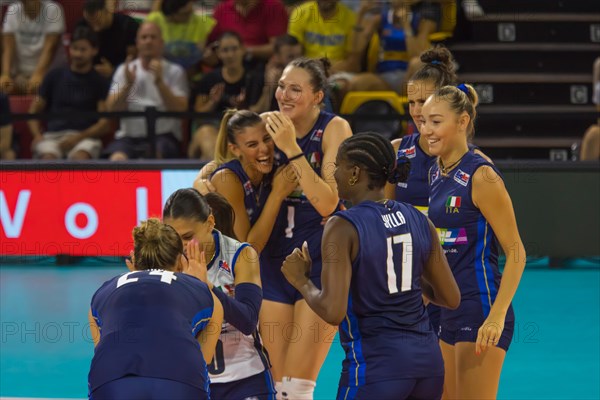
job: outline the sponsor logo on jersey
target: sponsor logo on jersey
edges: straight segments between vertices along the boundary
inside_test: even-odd
[[[446,207],[446,214],[450,214],[459,213],[459,209],[461,205],[461,197],[459,196],[450,196],[447,198]]]
[[[435,169],[433,172],[433,174],[431,176],[431,182],[433,182],[437,180],[440,176],[440,172],[439,169]]]
[[[416,146],[414,145],[410,147],[405,149],[402,149],[398,152],[403,153],[403,155],[410,159],[415,157],[416,155]]]
[[[437,228],[441,245],[463,245],[468,243],[468,240],[465,228],[452,228],[448,229],[444,228]]]
[[[466,187],[470,179],[470,175],[466,173],[459,169],[455,174],[454,176],[454,180],[463,186],[465,186]]]
[[[313,134],[310,140],[319,142],[322,140],[323,130],[321,129],[317,129]]]
[[[408,184],[404,182],[399,182],[398,181],[397,186],[403,188],[408,188]]]

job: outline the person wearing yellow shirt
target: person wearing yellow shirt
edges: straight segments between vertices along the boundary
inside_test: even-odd
[[[336,0],[317,0],[307,2],[295,8],[291,13],[288,28],[288,33],[296,38],[303,45],[306,57],[311,58],[327,57],[335,67],[336,62],[343,61],[348,58],[352,50],[352,44],[353,28],[356,23],[356,15],[350,8]]]
[[[161,7],[161,11],[156,11],[149,14],[146,21],[155,22],[161,29],[165,45],[164,52],[165,58],[181,66],[187,71],[190,78],[193,78],[198,71],[198,67],[202,57],[208,35],[215,24],[215,20],[208,15],[198,15],[194,13],[193,4],[193,0],[172,0],[162,2]]]

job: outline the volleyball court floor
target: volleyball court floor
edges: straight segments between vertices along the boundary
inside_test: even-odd
[[[86,260],[82,265],[57,267],[49,259],[33,266],[4,264],[0,268],[0,398],[87,398],[87,378],[93,347],[87,327],[87,314],[92,294],[106,280],[125,271],[125,266],[98,260]],[[514,302],[516,317],[515,335],[506,359],[498,399],[600,399],[600,265],[597,259],[576,261],[564,269],[549,269],[543,259],[529,263]],[[336,337],[318,380],[315,395],[316,400],[334,400],[343,354],[339,341]]]

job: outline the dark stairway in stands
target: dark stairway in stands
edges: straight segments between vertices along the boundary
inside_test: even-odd
[[[592,102],[592,68],[595,58],[600,56],[600,1],[588,0],[478,0],[487,15],[469,22],[459,17],[459,30],[455,41],[449,45],[459,65],[459,79],[475,85],[480,97],[474,142],[493,158],[532,158],[562,160],[576,157],[578,145],[586,129],[597,120],[597,114]]]

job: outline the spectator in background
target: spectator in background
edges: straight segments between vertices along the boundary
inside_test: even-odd
[[[12,3],[8,8],[4,22],[2,37],[3,44],[2,65],[0,79],[0,88],[9,93],[22,94],[35,92],[54,61],[57,54],[63,54],[58,51],[61,36],[65,29],[64,14],[61,5],[53,1],[45,0],[22,0]]]
[[[108,111],[143,111],[151,105],[161,111],[184,112],[188,107],[188,86],[185,72],[182,67],[163,58],[163,42],[160,28],[152,22],[144,22],[138,30],[136,44],[138,57],[134,60],[129,59],[118,68],[114,75],[110,94],[107,101]],[[147,127],[144,118],[121,118],[120,129],[116,134],[116,138],[108,147],[105,152],[112,160],[116,161],[149,156],[150,145],[147,135]],[[156,146],[158,158],[176,158],[180,155],[181,121],[177,118],[161,118],[156,121]]]
[[[274,45],[276,37],[285,34],[288,26],[288,17],[286,9],[280,0],[225,0],[216,6],[213,14],[216,24],[209,36],[208,43],[214,42],[226,31],[235,31],[242,37],[246,52],[246,59],[251,61],[256,59],[265,62],[270,58],[273,53]]]
[[[290,35],[296,37],[304,49],[304,55],[308,58],[316,58],[327,57],[332,64],[332,72],[337,72],[345,69],[345,66],[337,65],[347,59],[353,51],[352,46],[353,28],[356,23],[356,14],[344,4],[340,4],[338,0],[317,0],[307,2],[295,8],[291,14],[288,29]]]
[[[243,63],[245,49],[241,38],[236,32],[230,31],[222,34],[217,43],[216,53],[223,66],[205,75],[200,81],[195,96],[195,111],[205,113],[221,113],[229,108],[244,109],[250,104],[255,103],[256,99],[248,99],[248,93],[259,93],[262,88],[262,83],[260,79],[254,79]],[[208,137],[216,140],[220,120],[220,116],[212,120],[204,120],[194,134],[189,150],[189,156],[195,158],[201,142],[206,141]],[[212,159],[214,155],[214,150],[212,154],[202,154],[202,159]]]
[[[258,94],[250,93],[248,98],[258,98],[258,100],[248,108],[252,111],[258,113],[278,110],[277,102],[274,95],[280,78],[284,68],[292,61],[297,58],[303,56],[303,47],[295,37],[288,34],[277,37],[274,46],[274,54],[266,65],[263,72],[256,75],[258,79],[263,78],[261,84],[255,87],[262,88]]]
[[[439,3],[417,0],[392,0],[389,5],[378,6],[367,0],[363,0],[358,14],[357,27],[359,34],[355,39],[355,45],[360,54],[366,54],[372,36],[377,33],[380,39],[379,52],[379,58],[376,65],[376,73],[361,73],[352,77],[349,81],[348,91],[381,90],[393,90],[402,95],[405,91],[405,82],[416,70],[423,66],[419,59],[419,55],[430,47],[429,35],[435,32],[438,28],[441,16],[441,7]],[[352,72],[361,72],[357,70]]]
[[[91,27],[97,33],[99,40],[99,50],[94,60],[94,64],[96,71],[106,78],[110,79],[118,66],[123,63],[128,55],[135,56],[135,43],[136,35],[139,25],[137,21],[131,17],[126,15],[113,12],[114,4],[107,0],[85,0],[83,19],[77,24]]]
[[[107,119],[92,117],[76,117],[78,112],[104,112],[110,83],[93,69],[93,59],[98,51],[98,44],[96,35],[90,28],[81,26],[75,29],[69,51],[71,60],[69,66],[59,67],[50,71],[46,76],[40,88],[38,96],[31,106],[29,113],[71,111],[75,117],[49,119],[47,130],[42,136],[40,120],[32,119],[27,122],[33,136],[32,149],[35,156],[44,159],[63,159],[66,155],[69,159],[82,160],[99,157],[102,145],[100,138],[108,132],[110,127]]]
[[[600,160],[600,56],[595,60],[593,74],[593,101],[598,112],[598,119],[595,125],[589,127],[585,134],[582,143],[580,160]]]
[[[155,22],[161,29],[165,43],[165,48],[164,57],[170,61],[180,65],[186,70],[189,78],[193,80],[194,76],[199,72],[199,68],[208,35],[216,23],[213,18],[207,15],[195,15],[192,0],[171,0],[162,2],[161,11],[153,12],[147,17],[147,21]]]
[[[15,160],[16,155],[12,147],[12,139],[13,133],[9,101],[7,96],[0,92],[0,160]]]

